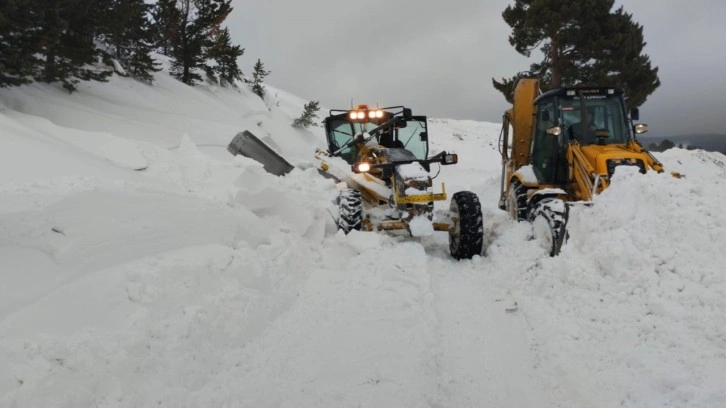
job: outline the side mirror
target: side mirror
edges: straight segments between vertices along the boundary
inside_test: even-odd
[[[458,162],[458,155],[456,154],[446,154],[442,156],[441,164],[444,165],[448,165],[457,164]]]
[[[394,125],[398,128],[403,128],[407,127],[407,120],[404,118],[400,118],[396,121],[396,125]]]
[[[427,132],[423,131],[425,132],[420,132],[419,135],[421,141],[427,141],[428,139]]]
[[[633,129],[635,134],[642,134],[647,132],[648,130],[648,126],[649,125],[640,123],[635,125],[634,124]]]
[[[639,109],[637,108],[631,108],[630,114],[631,118],[631,119],[636,121],[639,120]]]
[[[447,153],[445,150],[433,156],[427,160],[426,159],[426,163],[434,163],[436,162],[442,165],[452,165],[458,163],[458,155],[455,153]]]
[[[413,115],[412,114],[412,110],[409,108],[403,108],[403,115],[404,119],[408,120],[412,120]]]

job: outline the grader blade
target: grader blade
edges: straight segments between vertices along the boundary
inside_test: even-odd
[[[229,144],[227,150],[234,155],[242,155],[257,161],[261,163],[266,171],[272,174],[279,176],[285,175],[295,168],[274,150],[250,132],[246,130],[237,134]]]

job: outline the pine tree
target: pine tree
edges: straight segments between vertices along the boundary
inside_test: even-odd
[[[100,22],[104,21],[102,11],[105,7],[100,6],[98,0],[35,0],[32,7],[38,12],[39,20],[36,25],[39,27],[37,52],[43,55],[42,66],[35,72],[34,79],[46,82],[60,82],[69,92],[73,92],[80,81],[105,81],[113,73],[107,69],[94,67],[99,61],[101,54],[94,44],[94,40],[100,29]]]
[[[153,47],[154,35],[148,16],[152,6],[147,4],[142,0],[110,0],[107,21],[103,28],[104,33],[103,38],[111,46],[114,57],[119,60],[128,74],[135,78],[149,82],[153,82],[153,73],[160,71],[159,64],[150,55]]]
[[[37,19],[35,11],[31,6],[31,0],[8,0],[0,10],[0,87],[18,86],[30,82],[33,74],[39,62],[36,56],[38,49],[38,30],[34,24]]]
[[[632,21],[632,15],[624,12],[622,6],[611,13],[615,0],[515,0],[514,5],[507,6],[502,15],[505,21],[513,30],[508,41],[520,53],[528,57],[537,49],[542,52],[542,61],[531,64],[530,71],[541,79],[541,85],[544,90],[580,84],[624,87],[631,107],[639,107],[660,84],[657,67],[652,67],[648,56],[642,53],[645,43],[643,39],[642,26]],[[499,81],[492,79],[493,87],[503,93],[510,103],[512,89],[517,76]]]
[[[160,64],[154,60],[144,46],[139,46],[139,48],[135,49],[126,61],[127,68],[126,69],[131,76],[137,79],[150,83],[152,83],[154,79],[153,73],[161,70]]]
[[[157,0],[151,11],[153,36],[157,47],[162,54],[168,56],[172,56],[172,44],[178,43],[179,29],[179,25],[181,22],[181,11],[177,7],[177,0]]]
[[[312,101],[305,105],[302,115],[298,118],[293,121],[292,126],[296,128],[306,128],[314,124],[313,119],[318,117],[316,113],[319,111],[319,101]]]
[[[252,81],[246,80],[247,83],[250,84],[252,91],[260,97],[264,99],[265,92],[264,88],[263,83],[264,78],[269,75],[272,71],[266,71],[263,64],[259,58],[257,62],[254,66],[253,79]]]
[[[193,85],[203,79],[197,70],[206,70],[206,49],[212,45],[210,40],[221,23],[228,16],[232,9],[230,5],[231,0],[177,0],[177,6],[180,12],[179,16],[180,20],[170,25],[177,30],[171,43],[171,56],[173,56],[171,74],[181,81],[189,85]]]
[[[213,81],[217,81],[223,86],[229,85],[235,87],[235,80],[242,80],[243,74],[238,65],[237,58],[243,55],[244,49],[237,45],[232,45],[228,28],[219,32],[213,44],[207,52],[207,58],[215,62],[214,66],[208,66],[206,70],[208,78]]]

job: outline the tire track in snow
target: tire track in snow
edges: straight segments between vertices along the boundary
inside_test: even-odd
[[[428,260],[435,300],[435,307],[440,323],[439,331],[442,353],[442,386],[449,399],[444,406],[469,407],[494,406],[521,406],[554,407],[548,401],[548,396],[535,372],[536,358],[529,341],[531,334],[526,320],[518,309],[515,298],[492,278],[493,272],[485,259],[458,262],[433,257]]]
[[[246,345],[240,368],[213,379],[212,384],[228,393],[216,397],[212,385],[199,394],[216,402],[233,399],[243,406],[319,407],[324,406],[434,406],[443,400],[437,388],[438,372],[436,357],[436,323],[431,305],[432,298],[425,255],[420,245],[397,241],[379,234],[354,233],[346,237],[340,233],[326,240],[321,263],[314,267],[294,304],[265,328],[265,332]]]

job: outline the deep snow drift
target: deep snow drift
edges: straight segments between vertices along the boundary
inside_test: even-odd
[[[324,146],[321,128],[302,131],[289,127],[306,101],[271,88],[265,102],[248,91],[202,86],[190,88],[160,73],[153,87],[120,77],[107,84],[85,84],[73,95],[41,84],[0,92],[0,377],[0,407],[384,407],[723,407],[726,400],[726,273],[725,156],[718,154],[674,149],[658,155],[668,170],[686,173],[686,179],[618,170],[613,185],[590,206],[571,211],[570,238],[558,258],[551,258],[530,238],[530,225],[513,222],[497,206],[500,178],[497,124],[430,119],[431,153],[446,150],[459,153],[460,164],[442,168],[438,181],[445,181],[448,193],[467,189],[479,195],[487,223],[484,256],[459,262],[449,259],[446,234],[414,239],[371,233],[339,234],[333,222],[336,186],[313,169],[313,148]],[[299,167],[283,179],[271,176],[252,160],[230,156],[224,149],[233,136],[245,128],[255,133]]]

